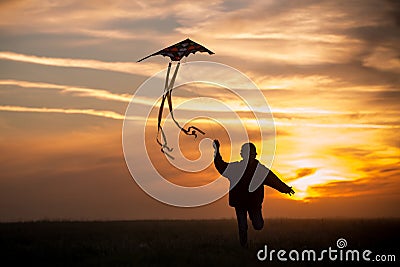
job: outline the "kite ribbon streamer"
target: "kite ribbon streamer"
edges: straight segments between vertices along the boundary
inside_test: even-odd
[[[206,133],[194,126],[191,126],[186,129],[179,124],[174,117],[172,99],[172,92],[173,88],[179,68],[180,62],[177,63],[175,70],[170,82],[169,81],[169,76],[172,64],[171,65],[171,61],[168,66],[167,74],[165,83],[164,92],[160,106],[158,117],[158,131],[156,139],[158,144],[161,146],[161,151],[173,160],[175,158],[167,152],[172,152],[173,148],[169,148],[167,141],[166,136],[161,124],[163,111],[166,98],[168,100],[169,111],[174,122],[177,126],[182,131],[187,135],[192,135],[197,139],[197,132],[198,132],[204,135]],[[162,139],[159,138],[161,131]]]

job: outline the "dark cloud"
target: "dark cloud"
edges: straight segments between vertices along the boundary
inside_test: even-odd
[[[390,5],[388,12],[394,20],[397,26],[400,28],[400,5],[399,1],[395,0],[386,0]]]
[[[150,31],[158,34],[167,38],[170,34],[174,32],[175,29],[182,25],[176,20],[176,17],[168,15],[169,16],[156,18],[134,19],[136,18],[128,19],[127,18],[121,19],[115,19],[102,25],[97,29],[102,30],[106,29],[115,30],[119,30],[117,31],[123,30],[134,33],[139,33],[143,32],[144,36],[142,37],[144,38],[148,36],[147,32]],[[140,38],[140,35],[137,37]]]
[[[296,177],[295,177],[296,179],[299,178],[314,174],[317,170],[317,168],[302,168],[297,170],[296,171]]]
[[[343,146],[345,147],[335,147],[330,149],[330,153],[335,155],[339,155],[342,157],[346,157],[363,158],[367,157],[373,154],[374,152],[369,149],[353,147]]]

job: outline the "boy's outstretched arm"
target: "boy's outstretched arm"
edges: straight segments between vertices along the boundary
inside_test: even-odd
[[[269,172],[266,178],[265,177],[264,185],[270,186],[272,188],[282,193],[285,193],[291,195],[295,194],[295,192],[292,188],[287,185],[281,180],[277,176],[277,175],[270,170],[269,171]]]

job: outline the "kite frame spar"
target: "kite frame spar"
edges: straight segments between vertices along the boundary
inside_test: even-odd
[[[177,74],[180,66],[180,60],[184,57],[186,57],[197,52],[206,52],[211,55],[215,53],[201,45],[189,39],[184,40],[145,57],[136,62],[140,62],[152,56],[159,55],[170,57],[170,61],[168,65],[167,73],[166,78],[163,95],[158,114],[158,129],[156,139],[157,143],[161,146],[161,150],[164,154],[174,160],[174,157],[168,153],[173,151],[173,148],[169,147],[167,140],[166,135],[162,127],[162,118],[165,101],[167,100],[169,111],[174,122],[178,128],[187,135],[192,135],[197,139],[197,131],[203,135],[206,133],[194,126],[190,126],[186,129],[180,125],[177,121],[174,116],[173,110],[172,93]],[[170,82],[169,77],[172,66],[172,61],[178,61],[173,74]],[[161,132],[161,138],[159,137]]]

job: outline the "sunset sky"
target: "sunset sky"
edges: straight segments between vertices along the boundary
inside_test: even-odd
[[[267,188],[263,211],[265,217],[399,217],[400,185],[400,4],[393,0],[326,1],[288,0],[250,1],[211,1],[207,5],[201,1],[111,1],[106,0],[68,1],[8,0],[0,3],[0,221],[51,219],[115,220],[126,219],[209,219],[234,217],[234,210],[228,206],[226,197],[206,206],[197,208],[177,208],[160,203],[143,192],[133,180],[125,163],[122,145],[122,126],[126,110],[133,94],[149,77],[166,68],[169,59],[158,56],[136,64],[138,59],[187,38],[197,41],[213,51],[215,55],[195,54],[181,61],[188,63],[194,61],[213,61],[233,67],[248,76],[258,87],[269,103],[276,127],[276,152],[271,168],[297,191],[293,198]],[[231,160],[239,159],[240,143],[229,144],[221,125],[234,127],[238,123],[251,123],[232,93],[223,89],[199,84],[176,89],[176,105],[193,97],[193,93],[233,105],[242,118],[241,122],[206,103],[191,110],[197,116],[211,115],[220,125],[203,122],[206,128],[213,128],[213,135],[207,138],[221,138],[224,158],[229,160],[229,147],[235,154]],[[178,173],[166,160],[153,138],[154,121],[150,120],[146,145],[159,170],[173,183],[189,186],[202,185],[218,177],[212,165],[199,174]],[[186,148],[184,155],[193,160],[200,156],[198,145],[209,162],[212,158],[211,140],[204,143],[183,137]],[[249,134],[258,147],[269,140],[261,140],[250,129]],[[267,107],[253,107],[262,110]]]

